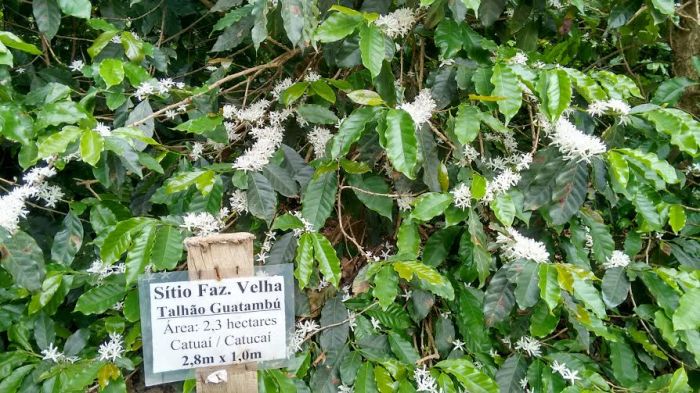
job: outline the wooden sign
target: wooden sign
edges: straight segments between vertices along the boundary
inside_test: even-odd
[[[270,272],[254,275],[253,258],[253,235],[248,233],[235,233],[189,238],[185,241],[188,253],[188,268],[187,277],[173,273],[144,276],[139,282],[142,314],[142,330],[144,337],[144,359],[147,385],[196,377],[198,392],[257,392],[257,370],[259,363],[287,359],[289,333],[294,324],[288,315],[287,305],[292,305],[293,288],[290,266],[287,274],[278,273],[284,265],[271,266]]]

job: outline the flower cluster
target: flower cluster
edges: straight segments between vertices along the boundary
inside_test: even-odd
[[[245,108],[240,109],[231,104],[228,104],[223,107],[223,115],[226,120],[237,120],[241,122],[245,122],[259,125],[263,123],[268,109],[271,104],[271,102],[265,99],[261,99]]]
[[[413,9],[405,8],[400,8],[386,15],[382,15],[374,22],[385,34],[391,38],[403,37],[408,34],[416,23],[416,17]]]
[[[520,173],[516,172],[509,168],[506,168],[498,175],[487,183],[486,192],[484,198],[483,197],[484,202],[490,202],[497,196],[506,192],[520,181],[521,177]]]
[[[240,214],[247,212],[248,208],[247,195],[245,191],[239,190],[234,190],[229,198],[229,202],[231,211]]]
[[[528,354],[528,356],[537,357],[541,356],[541,343],[537,340],[532,337],[528,336],[523,336],[515,343],[515,349],[522,351]]]
[[[416,391],[421,392],[437,393],[441,391],[438,388],[436,379],[430,374],[425,365],[420,368],[415,368],[414,373],[414,377],[416,384]]]
[[[295,229],[293,231],[295,237],[299,237],[302,233],[307,232],[313,232],[315,229],[312,223],[305,219],[300,211],[296,211],[291,213],[294,216],[300,220],[304,227],[305,228],[301,228]]]
[[[471,206],[471,192],[468,186],[464,183],[460,183],[459,185],[454,188],[450,191],[453,197],[454,206],[463,210]]]
[[[100,361],[109,361],[113,362],[122,357],[124,351],[123,344],[123,338],[121,334],[117,333],[110,333],[109,336],[110,337],[109,341],[102,343],[98,349],[99,357]]]
[[[27,216],[28,212],[26,205],[28,199],[33,198],[41,200],[45,207],[54,208],[63,196],[61,189],[57,186],[46,183],[45,179],[53,176],[57,173],[52,166],[46,166],[44,167],[36,167],[27,172],[23,177],[24,184],[15,187],[7,194],[0,198],[0,206],[4,206],[0,211],[0,226],[11,233],[16,232],[19,226],[19,221]]]
[[[225,219],[229,212],[228,209],[222,209],[217,217],[208,212],[188,213],[183,217],[183,223],[182,227],[200,236],[205,236],[211,234],[220,232],[225,226]]]
[[[555,360],[552,365],[552,370],[560,374],[562,378],[569,381],[573,386],[577,380],[581,380],[581,377],[578,376],[578,370],[572,370],[567,367],[565,363],[559,363]]]
[[[316,126],[307,136],[307,139],[313,147],[316,159],[321,158],[325,155],[326,146],[332,137],[332,135],[329,130],[323,127]]]
[[[612,99],[605,101],[595,101],[590,104],[587,111],[591,116],[599,116],[604,114],[608,114],[624,116],[629,115],[631,109],[629,105],[625,102],[619,99]]]
[[[293,84],[293,82],[291,78],[285,78],[278,82],[273,88],[271,92],[271,95],[275,98],[273,99],[278,100],[283,92]]]
[[[510,64],[519,65],[525,65],[528,61],[528,56],[521,52],[518,52],[517,54],[508,60],[509,65]]]
[[[41,351],[42,356],[43,354],[42,360],[46,360],[51,361],[55,363],[62,362],[68,362],[73,363],[80,359],[76,356],[71,356],[67,357],[65,354],[58,350],[54,343],[49,343],[49,346]]]
[[[269,256],[269,253],[272,247],[272,242],[276,237],[274,231],[269,231],[266,235],[262,245],[259,253],[257,254],[256,259],[259,263],[264,264]]]
[[[126,272],[126,267],[124,263],[120,263],[112,265],[105,263],[100,259],[95,259],[92,263],[90,267],[86,271],[86,272],[97,275],[99,280],[101,280],[112,275],[117,274],[122,274]]]
[[[604,153],[607,149],[604,143],[598,137],[585,134],[569,121],[561,117],[554,126],[550,127],[549,134],[552,141],[552,145],[557,146],[559,150],[563,155],[565,159],[570,160],[589,162],[593,156]]]
[[[631,261],[629,256],[622,251],[616,250],[612,252],[611,256],[607,257],[605,263],[603,263],[603,268],[608,269],[618,267],[624,267],[628,266]]]
[[[292,347],[295,353],[302,350],[302,346],[307,336],[316,332],[321,328],[315,320],[309,319],[311,320],[301,321],[297,322],[296,327],[292,341]]]
[[[422,89],[415,98],[413,102],[400,104],[399,108],[409,113],[415,124],[416,128],[420,128],[424,124],[430,120],[433,112],[437,106],[431,94],[430,89]]]
[[[73,60],[69,66],[70,70],[74,72],[81,72],[84,66],[84,62],[81,60]]]
[[[525,259],[534,261],[537,263],[548,263],[550,255],[544,244],[540,242],[522,235],[516,230],[512,228],[508,228],[509,237],[499,233],[497,237],[497,242],[501,247],[504,257],[510,260]]]
[[[182,82],[175,82],[170,78],[162,78],[164,79],[144,81],[139,85],[133,95],[140,101],[145,99],[154,94],[161,95],[165,95],[174,87],[179,89],[183,89],[186,85]]]

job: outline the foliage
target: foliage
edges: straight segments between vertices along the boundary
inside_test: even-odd
[[[684,90],[698,82],[670,74],[669,29],[689,15],[669,0],[426,0],[388,1],[239,0],[13,1],[3,3],[0,39],[0,148],[2,152],[0,231],[0,392],[126,391],[142,360],[136,278],[145,271],[176,270],[184,265],[183,238],[217,232],[246,231],[256,234],[257,263],[295,263],[297,350],[287,369],[259,372],[260,391],[337,392],[473,392],[696,391],[700,385],[700,321],[696,307],[700,297],[700,188],[700,125],[692,115],[675,108]]]

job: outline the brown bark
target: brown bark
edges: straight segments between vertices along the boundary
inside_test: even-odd
[[[673,69],[675,76],[683,76],[696,81],[700,80],[700,76],[692,63],[693,56],[700,56],[700,0],[690,0],[685,3],[679,8],[678,13],[680,17],[680,26],[673,26],[671,33],[671,46],[673,50]],[[696,85],[688,88],[677,105],[683,109],[697,116],[700,116],[700,85]]]

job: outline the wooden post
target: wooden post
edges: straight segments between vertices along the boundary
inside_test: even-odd
[[[185,240],[185,245],[188,253],[187,260],[189,276],[189,280],[218,279],[237,277],[253,276],[254,272],[253,255],[253,234],[242,232],[238,233],[219,234],[200,237],[190,237]],[[201,393],[257,393],[257,374],[255,363],[244,365],[236,365],[202,368],[196,369],[196,392]],[[227,381],[219,383],[208,383],[207,378],[214,373],[225,369]]]

